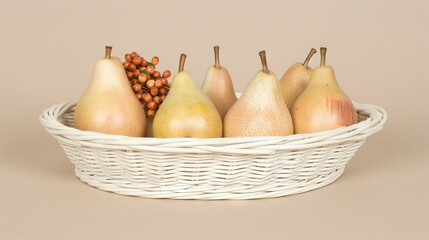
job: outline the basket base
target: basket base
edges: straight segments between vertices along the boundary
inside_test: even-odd
[[[302,193],[321,188],[337,180],[344,173],[344,167],[336,170],[327,175],[321,175],[310,180],[292,180],[283,183],[279,182],[271,184],[265,184],[259,188],[253,187],[242,191],[243,186],[230,186],[227,188],[213,190],[212,186],[192,186],[184,190],[179,190],[163,189],[162,187],[155,189],[147,189],[139,188],[128,183],[117,185],[100,181],[95,176],[90,176],[76,168],[75,169],[76,176],[83,182],[98,189],[105,191],[127,196],[131,196],[149,198],[185,199],[213,200],[245,199],[257,199],[281,197],[291,195]],[[201,191],[201,189],[207,189],[207,192]],[[234,188],[241,190],[234,190]]]

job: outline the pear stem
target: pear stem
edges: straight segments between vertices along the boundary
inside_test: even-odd
[[[105,59],[110,59],[111,57],[112,46],[106,46],[105,49]]]
[[[180,55],[179,66],[178,72],[182,72],[184,70],[184,66],[187,55],[183,53]]]
[[[215,45],[217,46],[214,46],[215,63],[215,67],[216,69],[220,69],[221,67],[220,68],[219,57],[219,46]]]
[[[308,64],[310,60],[315,53],[317,53],[317,50],[313,48],[312,48],[306,58],[303,63],[303,66],[307,68],[308,66]]]
[[[265,50],[261,51],[259,53],[261,59],[262,67],[262,71],[267,74],[269,73],[269,71],[267,65],[266,54]]]
[[[321,59],[320,66],[325,66],[326,55],[327,49],[326,47],[321,47],[320,49]]]

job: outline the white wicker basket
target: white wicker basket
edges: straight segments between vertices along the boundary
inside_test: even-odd
[[[386,113],[382,108],[372,105],[355,103],[360,122],[351,126],[312,134],[300,134],[283,137],[252,137],[203,139],[187,138],[162,139],[156,138],[136,138],[83,131],[73,128],[73,121],[75,102],[58,104],[46,109],[40,117],[40,121],[50,134],[56,138],[75,167],[75,173],[83,182],[103,190],[125,195],[153,198],[198,199],[251,199],[276,197],[305,192],[322,187],[334,181],[343,173],[345,166],[369,135],[381,130],[386,120]]]

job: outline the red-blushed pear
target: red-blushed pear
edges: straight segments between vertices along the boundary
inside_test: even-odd
[[[321,61],[320,66],[313,69],[310,79],[306,88],[302,94],[298,98],[293,106],[292,114],[294,125],[295,133],[310,133],[334,129],[339,127],[352,125],[357,122],[357,114],[352,102],[342,89],[340,87],[336,79],[333,67],[325,65],[326,53],[327,49],[323,47],[320,49],[321,57]]]
[[[146,129],[146,118],[144,110],[134,94],[131,88],[123,66],[120,60],[116,57],[111,56],[112,47],[106,45],[105,58],[97,60],[93,75],[88,87],[80,98],[76,106],[74,114],[74,126],[78,129],[103,133],[136,137],[144,137]]]
[[[203,92],[211,99],[219,113],[222,119],[223,119],[229,109],[237,100],[232,81],[230,75],[228,71],[225,67],[220,65],[219,60],[219,46],[214,46],[215,58],[215,65],[210,66],[207,71],[202,87]]]
[[[312,69],[308,65],[311,58],[317,51],[313,48],[312,48],[303,63],[298,62],[289,67],[281,78],[280,81],[281,89],[283,96],[285,102],[290,112],[294,103],[298,97],[305,89],[310,78]]]
[[[179,64],[179,71],[174,77],[170,87],[169,93],[161,105],[156,114],[153,121],[153,136],[159,138],[179,138],[183,137],[204,138],[209,138],[222,137],[222,121],[220,116],[210,98],[205,95],[199,86],[188,72],[184,70],[184,66],[186,55],[181,53]]]
[[[293,134],[293,125],[290,113],[282,97],[279,81],[272,72],[268,70],[266,59],[265,50],[259,53],[262,64],[262,70],[256,73],[238,100],[230,109],[226,115],[224,121],[224,137],[270,136],[284,136]]]

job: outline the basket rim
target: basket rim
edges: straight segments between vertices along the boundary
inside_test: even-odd
[[[45,109],[39,117],[41,123],[51,135],[59,140],[73,145],[125,150],[143,150],[155,152],[176,152],[179,148],[182,153],[193,153],[222,152],[227,153],[254,154],[272,153],[276,150],[281,149],[300,149],[311,148],[324,145],[335,144],[346,141],[362,140],[375,133],[381,130],[387,119],[387,114],[384,109],[376,105],[353,102],[359,116],[362,116],[367,118],[350,126],[329,130],[312,133],[300,134],[295,134],[287,136],[266,136],[244,137],[200,138],[164,138],[142,137],[133,137],[80,130],[72,127],[67,126],[59,121],[60,117],[74,108],[78,101],[69,101],[62,103],[53,105]],[[263,148],[256,148],[259,146]]]

